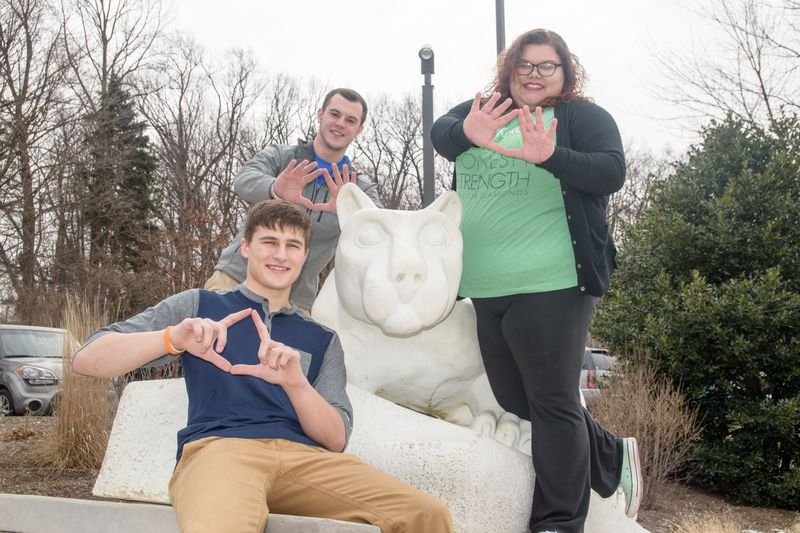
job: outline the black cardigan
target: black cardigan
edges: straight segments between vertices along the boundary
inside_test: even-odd
[[[552,156],[538,166],[552,173],[561,183],[568,225],[574,249],[579,291],[600,297],[609,287],[611,273],[616,265],[616,249],[608,230],[606,211],[609,195],[619,190],[624,183],[625,173],[624,153],[618,128],[610,114],[600,107],[588,101],[570,101],[555,106],[555,117],[558,121],[556,132],[556,147]],[[473,146],[463,132],[463,121],[471,109],[472,99],[457,106],[434,122],[431,132],[432,142],[437,152],[451,161]]]

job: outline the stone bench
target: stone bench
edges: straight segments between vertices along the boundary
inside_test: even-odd
[[[463,533],[521,533],[526,531],[533,483],[533,473],[528,456],[465,428],[419,414],[386,401],[352,386],[347,387],[355,412],[354,430],[347,451],[367,462],[439,498],[450,507],[456,531]],[[187,401],[183,379],[131,383],[126,388],[119,405],[104,462],[93,491],[95,495],[116,499],[168,504],[168,482],[174,467],[176,448],[176,432],[185,425]],[[602,499],[594,493],[585,532],[590,533],[639,533],[645,530],[624,515],[620,498]],[[353,531],[378,530],[373,526],[347,524]],[[338,522],[320,532],[348,531]]]
[[[48,533],[143,533],[179,533],[173,508],[166,505],[96,501],[24,495],[0,494],[0,531]],[[272,514],[264,533],[379,533],[380,529],[374,526],[324,519]]]

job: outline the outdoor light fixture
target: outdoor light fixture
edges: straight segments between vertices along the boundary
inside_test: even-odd
[[[434,74],[434,54],[433,50],[430,45],[423,45],[423,47],[419,50],[418,54],[421,60],[421,73],[427,75]]]
[[[423,207],[430,205],[433,201],[435,193],[434,180],[434,162],[433,149],[430,137],[430,132],[433,122],[433,86],[431,82],[431,76],[434,72],[434,53],[432,47],[426,44],[419,50],[418,54],[421,61],[421,72],[424,76],[424,82],[422,89],[423,146],[423,194],[422,203]]]

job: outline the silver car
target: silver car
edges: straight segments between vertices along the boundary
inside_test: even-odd
[[[39,415],[50,413],[54,399],[61,389],[63,372],[62,357],[66,333],[63,329],[30,326],[0,325],[0,416],[29,413]]]
[[[616,358],[609,355],[607,350],[599,348],[595,348],[585,347],[584,356],[580,379],[580,387],[586,401],[590,401],[599,396],[600,392],[598,385],[602,378],[611,371],[616,362]]]

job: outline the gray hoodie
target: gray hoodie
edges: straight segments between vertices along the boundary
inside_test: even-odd
[[[269,199],[269,190],[278,175],[284,170],[291,160],[295,159],[298,163],[304,160],[313,161],[314,155],[311,143],[302,141],[295,145],[271,145],[259,152],[244,165],[234,179],[234,190],[238,196],[250,204]],[[308,256],[298,279],[293,286],[290,298],[297,306],[307,309],[311,308],[318,292],[319,275],[334,255],[340,233],[338,217],[332,213],[305,209],[312,222]],[[240,244],[245,228],[241,225],[234,240],[224,249],[214,269],[222,271],[241,283],[246,277],[246,259],[241,255]],[[304,187],[303,195],[316,203],[324,203],[328,199],[329,189],[324,182],[319,189],[313,181]],[[372,200],[378,207],[382,207],[375,184],[359,176],[357,184]]]

